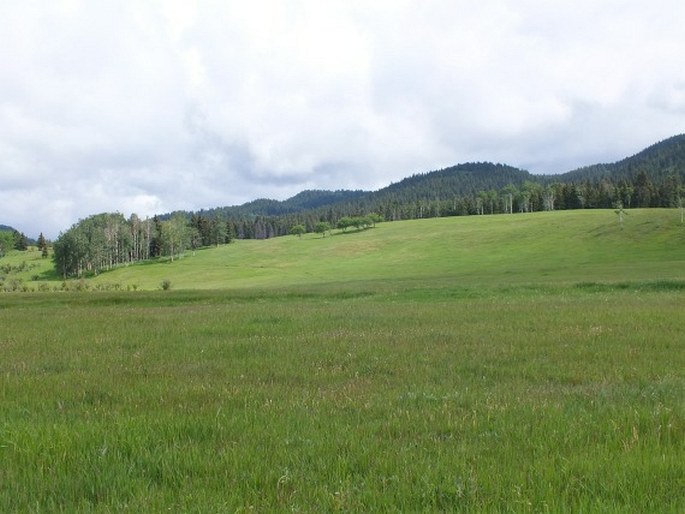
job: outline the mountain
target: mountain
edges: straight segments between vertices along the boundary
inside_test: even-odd
[[[396,195],[413,201],[458,196],[474,196],[483,191],[500,190],[509,185],[520,186],[526,182],[531,182],[546,185],[556,182],[564,184],[578,183],[587,181],[595,183],[605,179],[615,182],[626,181],[634,181],[641,172],[645,172],[653,183],[661,183],[672,175],[680,177],[681,181],[685,182],[685,134],[681,134],[655,144],[630,157],[614,163],[598,164],[573,170],[559,175],[534,175],[524,170],[501,164],[485,163],[467,163],[440,170],[417,174],[365,196],[365,199],[382,199]]]
[[[685,182],[685,134],[680,134],[655,144],[632,156],[614,163],[604,163],[580,168],[558,175],[535,175],[523,170],[503,164],[484,162],[458,164],[447,168],[413,175],[376,191],[304,191],[285,201],[261,199],[239,206],[218,208],[200,212],[232,218],[263,216],[282,216],[315,211],[318,216],[326,209],[338,212],[382,210],[382,206],[389,204],[402,204],[468,197],[474,197],[485,191],[499,191],[509,185],[520,187],[527,182],[545,186],[553,183],[576,184],[587,182],[598,183],[603,180],[615,183],[635,181],[640,172],[645,172],[653,183],[663,183],[671,174],[679,177],[681,182]]]
[[[0,225],[0,231],[8,231],[13,232],[17,230],[13,228],[13,227],[1,224]]]
[[[359,212],[373,210],[376,204],[390,202],[401,203],[450,198],[461,196],[475,195],[480,191],[494,189],[498,190],[509,184],[520,185],[527,181],[535,181],[537,177],[529,172],[505,165],[483,162],[462,164],[439,170],[416,174],[376,191],[350,190],[329,191],[325,190],[305,190],[286,200],[259,199],[241,205],[199,210],[196,214],[211,217],[221,217],[229,219],[263,217],[278,217],[324,210],[347,211],[351,209]]]
[[[475,195],[482,191],[493,189],[501,189],[509,184],[520,185],[529,180],[535,180],[535,176],[526,171],[505,165],[483,162],[481,163],[466,163],[435,171],[420,174],[416,174],[401,181],[369,194],[368,197],[379,200],[400,196],[411,201],[469,195]]]
[[[287,234],[293,225],[303,223],[309,231],[322,219],[334,224],[342,217],[377,213],[390,220],[459,215],[551,209],[610,208],[620,203],[628,207],[671,207],[679,205],[683,195],[682,186],[685,182],[685,133],[654,144],[632,156],[616,162],[592,165],[557,175],[536,175],[508,165],[485,162],[466,163],[414,175],[375,191],[345,190],[332,191],[306,190],[284,201],[260,199],[238,206],[220,207],[184,214],[225,219],[234,223],[233,229],[238,237],[270,237]]]
[[[685,181],[685,134],[681,134],[659,142],[630,157],[614,163],[597,164],[581,168],[559,175],[549,177],[564,183],[588,181],[594,182],[604,179],[609,179],[615,182],[622,181],[633,181],[641,171],[645,172],[653,182],[659,182],[665,180],[670,174],[675,174]]]
[[[283,201],[268,199],[259,199],[237,206],[230,206],[198,211],[197,214],[209,217],[238,218],[245,217],[250,218],[258,216],[282,216],[319,208],[334,204],[349,202],[362,197],[369,193],[364,191],[339,190],[335,191],[319,190],[305,190],[290,198]]]

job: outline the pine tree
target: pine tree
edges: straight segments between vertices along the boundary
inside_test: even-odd
[[[21,251],[26,251],[28,247],[27,240],[25,234],[19,232],[15,230],[13,231],[14,245],[14,249]]]
[[[44,236],[42,232],[41,232],[39,236],[37,241],[38,247],[41,252],[42,258],[47,258],[48,256],[48,246],[47,241]]]

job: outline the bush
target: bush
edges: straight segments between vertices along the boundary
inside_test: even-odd
[[[167,289],[168,291],[171,287],[171,281],[167,279],[164,279],[161,283],[161,288],[166,291]]]

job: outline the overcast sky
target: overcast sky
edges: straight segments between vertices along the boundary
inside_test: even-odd
[[[615,161],[685,130],[685,3],[681,0],[382,0],[202,1],[0,0],[0,220],[35,238],[41,230],[51,239],[86,215],[114,211],[145,216],[181,209],[191,210],[238,204],[261,197],[285,199],[304,189],[377,189],[412,174],[470,161],[499,161],[537,173],[559,173],[592,163]]]

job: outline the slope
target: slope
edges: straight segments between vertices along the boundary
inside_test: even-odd
[[[685,231],[677,211],[664,209],[631,210],[621,230],[613,210],[547,212],[524,214],[442,218],[385,223],[364,232],[335,233],[325,238],[312,234],[299,238],[293,236],[263,240],[244,240],[221,247],[201,250],[173,262],[159,262],[123,267],[91,279],[94,286],[114,283],[144,289],[158,289],[162,280],[169,280],[174,289],[273,288],[299,285],[309,287],[335,283],[343,287],[428,287],[501,288],[535,284],[562,285],[593,282],[685,280]]]

